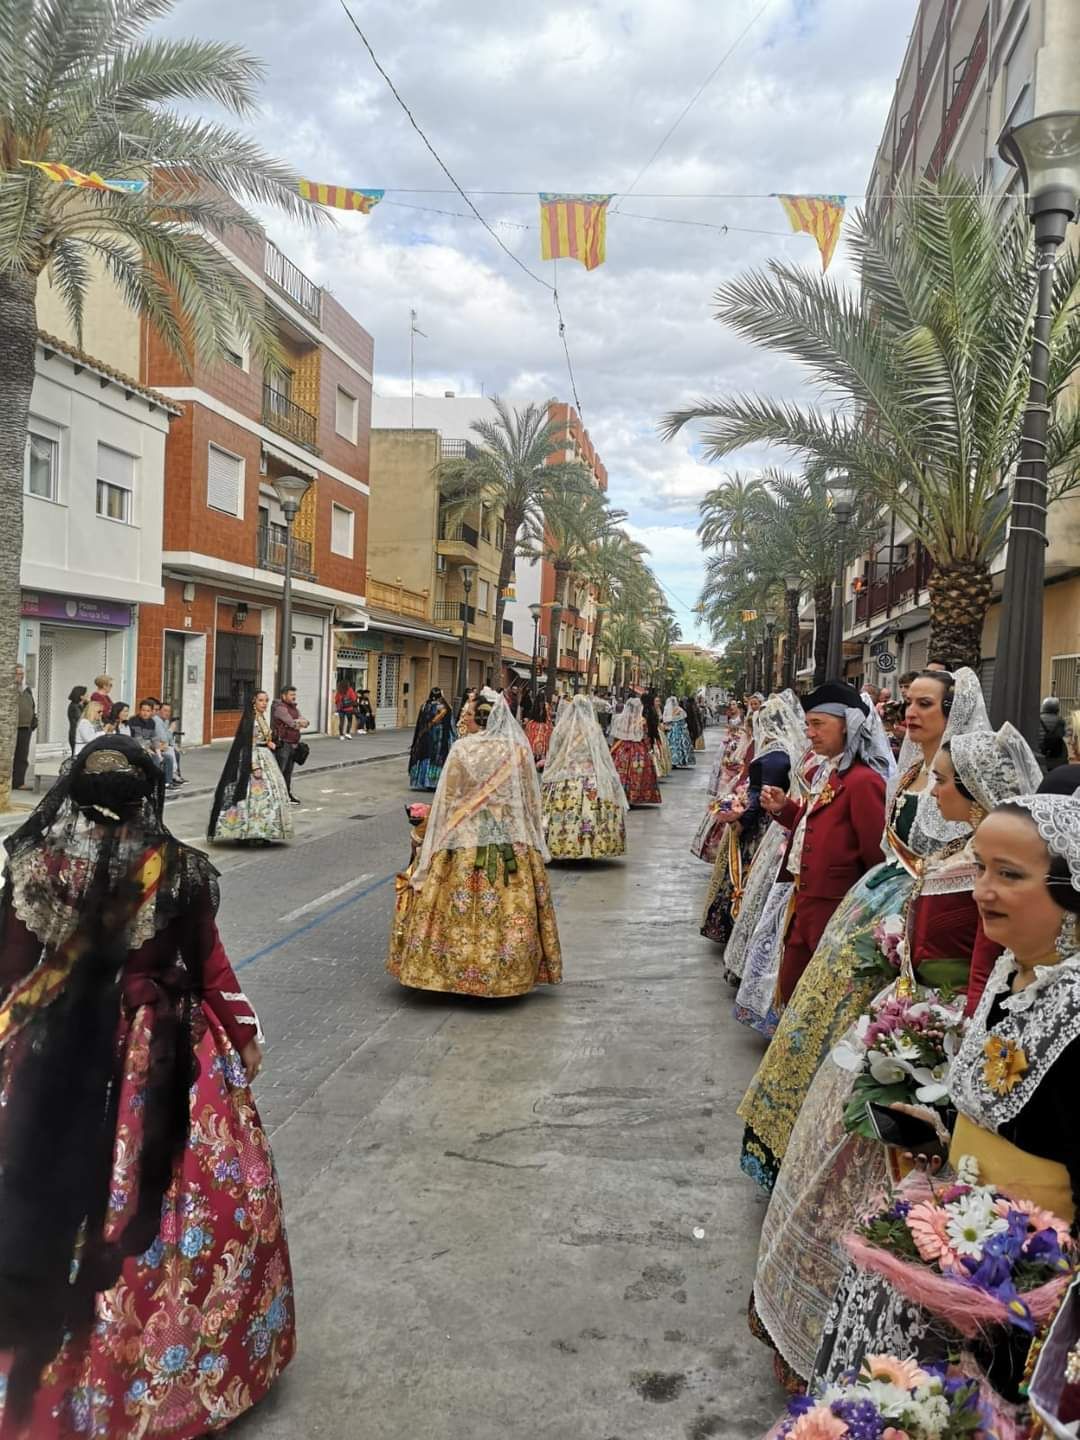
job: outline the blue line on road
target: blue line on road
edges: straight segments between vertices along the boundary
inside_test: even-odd
[[[339,903],[324,913],[297,927],[280,938],[234,964],[234,971],[241,970],[297,939],[373,893],[395,878],[395,871]]]

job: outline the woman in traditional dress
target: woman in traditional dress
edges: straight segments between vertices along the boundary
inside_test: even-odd
[[[995,809],[979,826],[972,845],[977,874],[974,893],[986,937],[1004,947],[950,1069],[947,1085],[958,1115],[949,1146],[951,1168],[1074,1225],[1080,1188],[1080,1144],[1073,1118],[1080,1086],[1080,798],[1041,794],[1018,797]],[[991,1378],[1011,1388],[998,1396],[1004,1404],[1017,1398],[1012,1386],[1017,1376],[1007,1334],[990,1350],[978,1342],[964,1341],[939,1315],[897,1292],[887,1280],[853,1262],[848,1265],[826,1321],[814,1373],[830,1380],[869,1353],[888,1353],[929,1362],[957,1352],[972,1370],[992,1366]],[[915,1174],[903,1183],[897,1198],[914,1197],[925,1187],[925,1176]]]
[[[728,813],[731,808],[731,799],[741,781],[746,780],[753,757],[752,721],[748,720],[736,728],[730,729],[710,776],[709,789],[710,798],[691,845],[691,853],[711,865],[715,863],[720,845],[728,836]],[[801,712],[797,698],[791,691],[784,691],[784,697],[802,729]]]
[[[692,747],[696,752],[705,750],[704,731],[704,726],[697,702],[691,694],[682,698],[682,707],[686,714],[686,719]]]
[[[494,998],[522,995],[538,984],[558,984],[562,977],[561,950],[545,865],[548,855],[544,839],[539,785],[530,746],[503,698],[486,689],[462,714],[464,733],[451,750],[438,785],[409,892],[398,898],[387,970],[406,987]]]
[[[662,799],[640,698],[632,697],[625,702],[622,711],[613,717],[611,756],[629,805],[659,805]]]
[[[254,695],[252,705],[240,721],[215,792],[207,833],[209,841],[262,844],[290,840],[294,834],[291,805],[283,776],[275,758],[275,746],[269,716],[269,697],[264,690]]]
[[[163,773],[137,741],[110,735],[86,747],[8,844],[8,873],[0,914],[0,1337],[5,1383],[0,1389],[2,1440],[138,1440],[152,1436],[191,1440],[228,1425],[262,1398],[292,1357],[295,1341],[291,1274],[274,1162],[249,1086],[261,1064],[259,1023],[229,964],[216,927],[217,873],[204,855],[175,840],[162,821]]]
[[[685,711],[674,696],[669,696],[665,704],[662,718],[671,754],[673,768],[689,768],[696,765],[696,760],[687,723]]]
[[[709,778],[707,793],[712,799],[723,799],[730,793],[739,777],[745,756],[752,742],[752,731],[749,719],[738,705],[733,704],[728,711],[727,734],[717,753]]]
[[[592,699],[578,694],[562,709],[551,740],[542,786],[542,798],[545,834],[552,859],[603,859],[624,854],[626,845],[625,815],[629,802],[597,719]]]
[[[795,716],[787,699],[774,695],[753,717],[754,742],[753,758],[746,767],[746,785],[737,787],[725,809],[723,804],[717,817],[726,832],[717,849],[700,934],[726,947],[741,909],[744,883],[760,843],[774,823],[759,802],[762,786],[771,785],[787,790],[793,768],[806,749],[805,725]]]
[[[672,772],[671,752],[662,723],[662,705],[655,691],[649,690],[641,697],[642,713],[645,723],[646,736],[659,783],[665,780]]]
[[[774,1037],[737,1112],[746,1124],[741,1164],[745,1173],[767,1190],[771,1190],[796,1119],[818,1066],[870,1001],[876,988],[873,978],[857,975],[856,941],[872,931],[880,918],[899,911],[913,884],[921,858],[963,833],[943,820],[928,789],[930,768],[943,739],[990,728],[979,680],[973,671],[963,667],[954,675],[934,671],[918,676],[909,687],[908,734],[901,757],[901,771],[889,784],[883,847],[887,859],[863,876],[839,904],[780,1019]]]
[[[554,724],[546,695],[542,691],[530,703],[529,715],[524,724],[524,730],[532,751],[537,769],[542,771],[545,765],[552,736]]]
[[[788,1379],[809,1380],[828,1311],[848,1258],[841,1239],[889,1186],[886,1147],[845,1129],[845,1114],[855,1077],[843,1067],[844,1043],[820,1066],[793,1130],[765,1218],[754,1289],[755,1332],[777,1350]],[[903,921],[905,971],[930,1000],[942,986],[963,993],[983,959],[993,964],[1000,949],[982,934],[973,892],[977,872],[970,841],[974,826],[999,803],[1031,790],[1042,778],[1037,759],[1022,736],[1008,723],[996,734],[980,730],[944,743],[934,760],[935,798],[943,818],[965,831],[928,857],[897,921]]]
[[[409,760],[410,789],[432,791],[436,789],[450,749],[457,737],[451,708],[443,696],[441,688],[437,686],[431,689],[428,699],[421,708],[416,722]]]

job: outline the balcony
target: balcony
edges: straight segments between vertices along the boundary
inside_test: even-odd
[[[428,599],[425,593],[413,591],[399,584],[392,584],[375,580],[368,576],[366,595],[369,602],[403,616],[426,620]]]
[[[465,619],[466,606],[463,602],[453,601],[436,601],[434,605],[434,617],[435,621],[462,623]],[[468,620],[470,625],[475,625],[477,612],[475,606],[468,606]]]
[[[472,526],[462,521],[453,522],[441,517],[439,527],[437,553],[459,561],[474,562],[478,559],[478,550],[480,538],[478,530]]]
[[[317,454],[318,418],[296,404],[286,395],[272,386],[264,383],[262,415],[263,422],[268,428]]]
[[[265,246],[264,273],[268,282],[306,315],[319,324],[321,320],[321,288],[316,285],[268,239]]]
[[[287,533],[284,525],[259,526],[257,541],[257,568],[284,573],[286,558]],[[312,543],[294,536],[292,544],[293,574],[302,578],[315,579]]]
[[[469,441],[458,439],[444,439],[440,437],[440,456],[442,460],[456,459],[473,461],[479,458],[480,453],[477,447]]]
[[[925,172],[929,178],[936,179],[944,167],[951,144],[967,111],[976,85],[986,64],[989,41],[989,6],[984,14],[970,52],[952,67],[952,94],[943,127]]]
[[[919,594],[925,588],[933,565],[927,553],[919,546],[914,557],[889,575],[874,579],[855,597],[853,619],[847,623],[866,623],[879,614],[890,615],[895,611],[903,612],[916,606]]]

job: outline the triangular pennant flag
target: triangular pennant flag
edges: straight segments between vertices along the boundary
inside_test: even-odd
[[[838,242],[845,212],[846,197],[842,195],[795,195],[777,194],[794,231],[810,234],[816,241],[821,255],[823,272],[827,271]]]
[[[606,261],[606,214],[612,195],[581,195],[540,193],[541,259],[571,258],[578,260],[590,271]]]
[[[368,214],[383,197],[385,193],[385,189],[358,189],[312,181],[304,179],[299,182],[298,189],[302,198],[333,208],[339,208]]]
[[[50,162],[40,162],[23,160],[19,163],[39,169],[49,179],[56,183],[79,188],[86,188],[104,192],[128,194],[141,194],[148,188],[149,180],[121,179],[104,179],[94,171],[87,175],[66,165]]]

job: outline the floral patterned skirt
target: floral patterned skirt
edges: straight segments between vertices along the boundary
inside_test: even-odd
[[[236,842],[252,840],[283,841],[291,839],[294,833],[292,811],[284,778],[271,751],[260,749],[255,758],[259,768],[252,771],[246,798],[221,810],[213,836],[208,837],[215,842]]]
[[[532,751],[538,769],[542,770],[545,763],[550,741],[554,726],[551,722],[542,722],[530,720],[524,724],[524,731]]]
[[[670,749],[672,763],[675,768],[684,768],[696,766],[696,757],[690,736],[686,720],[675,720],[669,723],[667,738]]]
[[[591,859],[624,855],[626,847],[625,810],[621,804],[599,800],[594,780],[571,778],[542,785],[543,813],[546,839],[553,859]]]
[[[671,774],[673,769],[671,752],[666,735],[662,731],[659,740],[652,748],[651,752],[658,778],[662,780],[666,778]]]
[[[554,909],[541,853],[527,845],[512,846],[514,869],[508,867],[504,852],[498,849],[494,864],[489,864],[490,852],[467,849],[438,851],[418,892],[404,875],[399,880],[387,970],[406,987],[495,998],[522,995],[541,983],[559,984],[562,977],[561,952]]]
[[[658,805],[663,801],[658,786],[657,772],[647,741],[618,740],[612,750],[612,758],[630,805]]]
[[[126,1260],[116,1286],[98,1296],[96,1325],[86,1338],[70,1341],[46,1369],[24,1436],[33,1440],[190,1440],[223,1428],[257,1403],[290,1361],[295,1349],[293,1290],[280,1193],[269,1145],[239,1059],[214,1017],[204,1008],[196,1018],[198,1077],[191,1091],[189,1140],[163,1203],[159,1236],[143,1255]],[[128,1029],[107,1234],[118,1235],[133,1211],[152,1018],[150,1007],[137,1010]],[[0,1437],[15,1440],[16,1431],[0,1421]]]

